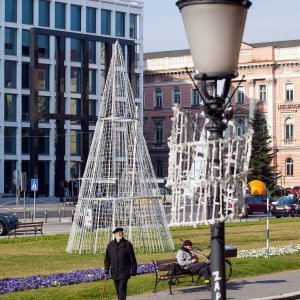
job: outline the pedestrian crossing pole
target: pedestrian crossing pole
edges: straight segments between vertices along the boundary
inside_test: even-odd
[[[34,193],[34,207],[33,218],[35,221],[36,209],[36,192],[38,189],[38,179],[31,179],[31,191],[35,192]]]

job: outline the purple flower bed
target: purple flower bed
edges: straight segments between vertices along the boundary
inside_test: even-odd
[[[103,269],[97,268],[96,269],[84,270],[80,270],[72,272],[66,273],[56,273],[49,275],[41,275],[24,277],[14,278],[5,278],[0,280],[0,294],[5,294],[11,292],[21,291],[29,289],[33,289],[58,286],[65,285],[75,284],[83,282],[90,282],[99,280],[105,278]],[[137,274],[140,275],[154,272],[154,268],[152,264],[138,264]]]

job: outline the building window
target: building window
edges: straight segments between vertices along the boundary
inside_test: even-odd
[[[137,15],[133,14],[130,14],[130,18],[129,31],[129,37],[132,38],[136,39],[137,37]]]
[[[294,84],[292,83],[286,83],[285,86],[285,91],[286,97],[284,98],[288,101],[290,101],[294,99]]]
[[[181,91],[180,89],[176,89],[174,90],[173,91],[173,104],[180,104],[181,102]]]
[[[16,154],[16,128],[14,127],[5,127],[4,130],[4,153],[7,154]]]
[[[12,94],[5,94],[5,102],[4,117],[5,121],[16,121],[16,95]]]
[[[75,156],[81,155],[81,133],[79,131],[71,130],[70,133],[70,155],[77,155]]]
[[[195,106],[199,106],[200,104],[200,98],[198,89],[192,89],[192,105]]]
[[[30,54],[30,31],[28,30],[22,30],[22,56],[29,56]]]
[[[49,65],[39,64],[38,71],[38,89],[40,90],[49,91]]]
[[[135,74],[135,98],[140,98],[140,74]]]
[[[22,121],[28,122],[29,121],[30,105],[29,107],[30,101],[30,96],[28,95],[22,95]]]
[[[15,61],[5,61],[5,87],[10,88],[16,88],[16,69],[17,65]]]
[[[66,27],[66,4],[64,3],[56,2],[55,5],[55,28],[61,29],[65,29]]]
[[[22,3],[22,22],[23,24],[27,24],[32,25],[33,23],[33,0],[23,0]]]
[[[81,40],[77,39],[71,39],[71,53],[70,58],[71,56],[71,61],[75,61],[80,62],[81,60]]]
[[[155,125],[155,135],[154,137],[155,141],[155,145],[158,146],[162,146],[163,140],[163,126],[161,122],[157,122]]]
[[[286,176],[292,176],[294,175],[293,168],[293,159],[289,158],[286,161]]]
[[[71,92],[80,93],[81,91],[81,69],[77,67],[71,67],[71,72],[70,79],[71,83],[70,90]]]
[[[43,35],[38,35],[38,57],[41,58],[49,58],[49,52],[50,54],[49,47],[49,36]]]
[[[102,9],[101,12],[101,34],[107,35],[111,35],[111,11]]]
[[[26,62],[22,62],[22,88],[25,89],[29,89],[30,85],[30,64]]]
[[[158,90],[154,92],[154,107],[161,108],[163,105],[163,96],[162,91]]]
[[[30,152],[30,143],[29,139],[30,135],[30,128],[22,128],[22,154],[29,154]]]
[[[47,0],[39,0],[39,26],[49,27],[50,25],[50,2]]]
[[[162,170],[163,165],[161,160],[157,160],[156,163],[156,176],[159,177],[163,177]]]
[[[267,94],[266,85],[259,85],[259,101],[266,101],[267,99]]]
[[[50,129],[46,128],[40,128],[38,129],[39,143],[39,152],[38,152],[39,154],[48,155],[49,153],[50,136],[49,135],[50,133]]]
[[[285,122],[285,140],[290,140],[290,141],[294,139],[294,126],[293,122],[291,118],[288,118]]]
[[[81,106],[81,99],[79,98],[71,98],[70,101],[70,115],[73,115],[78,117],[78,119],[76,120],[71,121],[71,124],[80,124]]]
[[[90,99],[89,102],[89,116],[97,116],[97,100],[94,100]]]
[[[116,25],[116,30],[115,35],[118,37],[125,37],[125,13],[123,12],[116,12],[116,22],[115,27]]]
[[[48,114],[50,111],[50,98],[45,96],[39,96],[38,99],[38,112],[41,114]],[[40,122],[49,123],[49,119],[40,118],[39,120]]]
[[[88,45],[89,57],[89,63],[94,63],[95,65],[96,61],[96,42],[94,41],[88,41]]]
[[[241,118],[237,120],[236,129],[236,135],[239,136],[243,136],[241,135],[245,134],[245,120],[242,118]]]
[[[95,95],[96,93],[96,71],[98,70],[94,69],[90,69],[89,72],[89,93]]]
[[[239,86],[241,87],[238,87],[236,94],[236,103],[240,104],[244,104],[245,102],[245,87],[243,86]]]
[[[87,7],[86,10],[86,31],[92,33],[96,33],[96,9],[91,7]]]
[[[5,0],[5,21],[8,22],[12,22],[16,23],[17,21],[17,0]]]
[[[10,55],[16,55],[17,49],[17,30],[12,28],[5,28],[5,54]]]
[[[81,6],[75,5],[71,5],[71,30],[81,31]]]

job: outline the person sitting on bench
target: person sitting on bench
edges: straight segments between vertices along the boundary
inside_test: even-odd
[[[192,246],[192,242],[189,240],[184,240],[183,245],[178,251],[176,256],[178,264],[183,268],[187,270],[193,274],[200,274],[204,277],[204,281],[206,288],[206,289],[210,289],[210,271],[208,266],[207,263],[203,262],[198,262],[198,259],[192,257],[192,251],[191,253]]]

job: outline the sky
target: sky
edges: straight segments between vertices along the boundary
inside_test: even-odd
[[[300,0],[251,0],[252,4],[248,12],[243,39],[245,43],[265,42],[300,39]],[[171,50],[187,49],[188,45],[181,17],[179,10],[175,4],[177,0],[144,0],[144,30],[143,34],[144,44],[144,52],[162,51]]]

